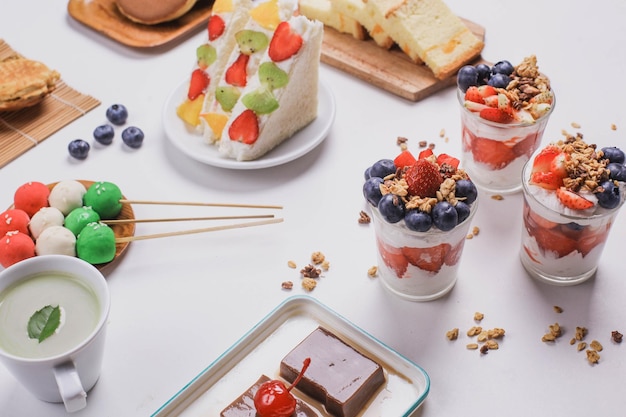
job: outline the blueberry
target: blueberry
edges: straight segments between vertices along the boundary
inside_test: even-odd
[[[503,74],[508,76],[512,74],[514,70],[513,66],[510,62],[506,60],[504,60],[497,62],[492,68],[492,74]]]
[[[364,176],[365,180],[369,179],[371,176],[371,167],[368,167],[364,172]]]
[[[488,81],[488,85],[489,85],[495,88],[506,88],[510,82],[511,80],[509,76],[505,74],[499,73],[497,73],[492,75]]]
[[[595,194],[598,200],[598,204],[602,207],[607,209],[611,209],[615,208],[620,204],[621,200],[620,189],[611,181],[604,181],[599,186],[604,190]]]
[[[610,172],[610,178],[617,181],[626,182],[626,166],[620,163],[619,163],[612,162],[607,165],[607,168]]]
[[[477,189],[475,185],[471,180],[467,179],[461,179],[456,182],[455,189],[455,196],[458,198],[465,198],[464,202],[469,205],[470,205],[476,200],[478,193]]]
[[[564,225],[566,228],[577,232],[583,230],[584,226],[579,224],[575,222],[570,222]]]
[[[608,159],[611,163],[615,163],[624,164],[626,157],[625,153],[620,149],[616,147],[606,147],[601,149],[604,153],[604,157]]]
[[[486,84],[491,74],[491,68],[486,64],[477,64],[476,68],[478,75],[478,84],[482,85]]]
[[[457,84],[461,91],[464,92],[471,86],[475,86],[478,85],[478,71],[474,66],[470,65],[466,65],[459,69],[457,76]]]
[[[96,127],[93,133],[93,136],[96,141],[104,145],[109,145],[112,143],[114,136],[114,131],[113,126],[109,125],[110,124],[107,124]]]
[[[457,212],[458,220],[459,224],[466,220],[469,217],[471,209],[469,205],[462,201],[458,201],[456,205],[454,207]]]
[[[81,139],[75,139],[68,144],[68,150],[70,155],[75,158],[82,160],[86,159],[90,150],[90,146],[89,143]]]
[[[396,172],[396,167],[392,159],[381,159],[372,165],[370,169],[370,176],[383,178],[387,176]]]
[[[144,139],[144,134],[141,129],[131,126],[125,129],[124,129],[121,136],[124,143],[128,146],[132,148],[137,148],[141,147]]]
[[[407,228],[414,231],[421,232],[426,232],[431,228],[432,224],[432,218],[429,214],[424,212],[417,209],[412,209],[407,211],[404,218]]]
[[[125,106],[120,104],[112,104],[106,111],[106,116],[109,121],[113,124],[119,126],[125,124],[128,117],[128,112]]]
[[[365,182],[363,186],[363,194],[366,200],[372,205],[376,207],[382,197],[380,186],[383,182],[382,178],[378,177],[369,177]]]
[[[456,209],[451,204],[446,201],[440,201],[433,207],[432,212],[433,224],[438,228],[443,231],[448,231],[453,229],[457,225],[458,221],[458,215]]]
[[[405,207],[403,202],[401,198],[394,194],[389,193],[384,195],[380,200],[378,204],[378,208],[382,217],[389,223],[396,223],[403,219],[405,214]]]

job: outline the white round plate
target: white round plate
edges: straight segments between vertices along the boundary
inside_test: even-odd
[[[176,114],[176,108],[184,100],[188,87],[188,81],[181,83],[169,96],[164,106],[162,118],[166,135],[172,144],[186,155],[200,162],[217,167],[236,169],[255,169],[271,167],[286,163],[298,158],[311,151],[325,139],[334,121],[336,109],[334,97],[327,86],[320,79],[318,91],[318,114],[316,119],[272,150],[258,159],[251,161],[239,161],[221,156],[216,146],[206,143],[201,135],[182,121]]]

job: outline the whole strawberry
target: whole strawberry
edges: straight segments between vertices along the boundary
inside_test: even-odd
[[[404,175],[410,195],[422,197],[435,197],[443,181],[442,177],[440,174],[438,166],[425,159],[418,159],[413,165],[408,168]]]

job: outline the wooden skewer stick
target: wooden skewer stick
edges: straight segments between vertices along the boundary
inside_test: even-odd
[[[101,220],[101,222],[110,225],[120,224],[135,223],[162,222],[187,221],[216,220],[250,219],[271,218],[275,216],[272,214],[265,215],[259,215],[237,216],[220,216],[198,217],[163,218],[143,219],[123,219]]]
[[[140,236],[132,236],[116,238],[115,243],[125,243],[140,240],[144,240],[158,238],[175,236],[208,232],[218,231],[231,229],[251,227],[270,224],[279,223],[283,221],[282,217],[281,218],[273,219],[260,221],[218,226],[206,228],[193,229],[189,230],[148,235]]]
[[[174,205],[197,206],[227,207],[250,208],[277,209],[282,209],[283,207],[279,205],[262,205],[240,204],[218,203],[190,202],[174,202],[162,201],[140,200],[132,200],[122,199],[118,201],[123,204],[141,204],[164,205]]]

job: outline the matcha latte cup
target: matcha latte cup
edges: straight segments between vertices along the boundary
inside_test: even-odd
[[[106,326],[110,305],[110,297],[107,284],[102,274],[93,266],[78,258],[62,255],[42,255],[19,262],[0,272],[0,360],[19,382],[38,399],[48,402],[63,402],[67,412],[75,412],[86,407],[87,392],[95,385],[100,376],[105,340]]]

